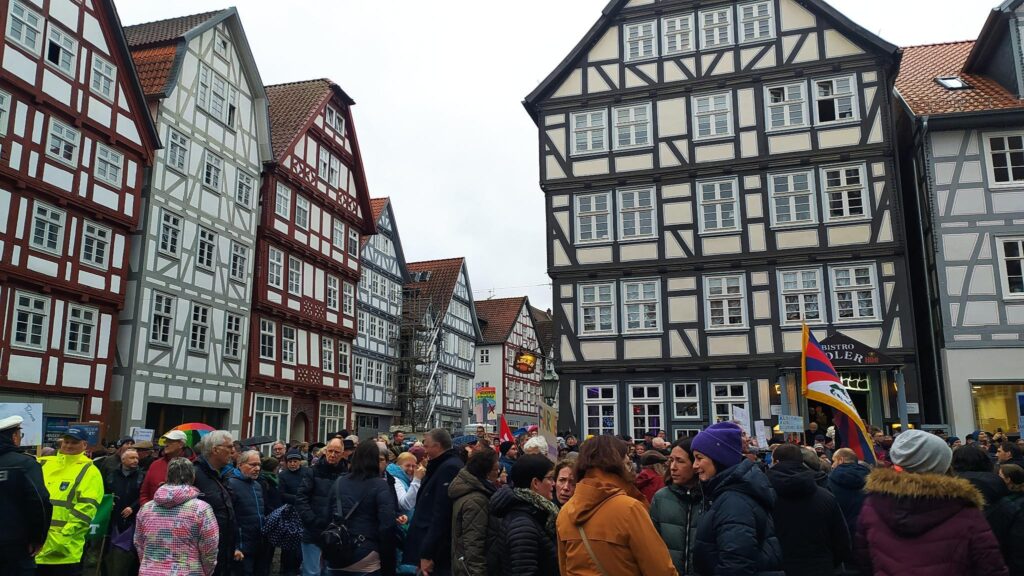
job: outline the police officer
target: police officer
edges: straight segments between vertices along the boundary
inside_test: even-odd
[[[0,574],[14,576],[32,575],[36,569],[33,558],[45,542],[52,515],[52,510],[39,465],[34,458],[17,452],[22,438],[22,417],[15,415],[0,419],[0,517],[4,524],[4,529],[0,530]]]
[[[88,443],[88,436],[83,429],[71,427],[64,432],[59,453],[53,456],[47,456],[40,459],[44,481],[54,510],[47,540],[36,559],[38,576],[79,576],[82,572],[81,562],[86,536],[104,493],[103,479],[99,470],[84,453]]]

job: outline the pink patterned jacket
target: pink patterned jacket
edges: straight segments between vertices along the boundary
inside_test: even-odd
[[[219,533],[215,517],[209,504],[198,499],[199,492],[194,486],[176,485],[163,485],[158,488],[152,501],[146,503],[138,513],[134,541],[141,560],[139,576],[210,576],[214,571],[217,560]]]

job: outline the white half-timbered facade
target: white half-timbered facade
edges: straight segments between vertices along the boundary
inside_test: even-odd
[[[235,8],[132,26],[124,30],[142,78],[164,146],[153,167],[144,205],[141,229],[133,236],[129,286],[131,304],[121,313],[113,394],[123,401],[122,425],[164,430],[182,422],[200,421],[238,433],[242,430],[242,405],[249,346],[249,320],[260,170],[270,154],[266,96]]]
[[[474,419],[474,422],[484,422],[497,425],[497,414],[503,414],[509,426],[514,429],[538,423],[540,405],[543,401],[541,393],[540,381],[544,368],[544,352],[540,343],[528,299],[524,297],[482,300],[475,303],[482,335],[476,350],[476,366],[474,387],[493,387],[495,392],[495,414],[484,414],[484,419]],[[520,352],[530,352],[537,358],[533,372],[521,372],[515,368],[516,358]],[[474,398],[474,415],[480,411],[481,404]]]
[[[651,428],[671,429],[675,435],[689,434],[715,421],[729,418],[733,407],[746,408],[751,419],[770,420],[781,410],[781,386],[787,386],[793,415],[808,409],[797,398],[801,323],[808,322],[820,339],[837,331],[900,361],[911,401],[919,401],[918,384],[894,146],[891,89],[899,59],[899,50],[856,25],[826,4],[813,0],[723,1],[613,0],[574,51],[523,103],[539,128],[542,189],[546,192],[549,272],[553,280],[562,422],[573,420],[580,434],[621,433],[638,437]],[[893,367],[843,373],[867,421],[880,425],[898,421]]]
[[[118,315],[129,296],[127,281],[130,233],[139,226],[144,178],[159,143],[112,1],[71,2],[6,0],[0,2],[0,24],[5,29],[0,47],[0,402],[42,403],[44,418],[89,419],[111,425],[111,382]]]

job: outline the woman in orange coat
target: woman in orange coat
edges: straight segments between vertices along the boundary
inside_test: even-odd
[[[651,522],[646,500],[633,484],[634,479],[625,441],[603,434],[588,440],[582,444],[577,462],[577,486],[574,494],[562,509],[557,520],[559,570],[562,576],[616,576],[620,575],[655,576],[678,576],[666,546]]]

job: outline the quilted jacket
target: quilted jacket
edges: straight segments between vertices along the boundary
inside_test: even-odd
[[[210,576],[216,567],[219,541],[219,529],[211,506],[198,498],[199,490],[192,486],[164,484],[158,488],[153,499],[142,507],[138,514],[134,543],[141,560],[139,576]]]

